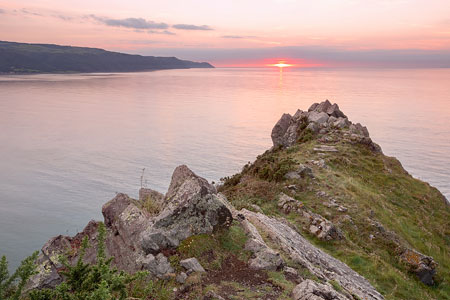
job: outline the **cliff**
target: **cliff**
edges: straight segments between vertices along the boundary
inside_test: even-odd
[[[294,299],[298,300],[365,299],[449,299],[450,256],[449,231],[450,209],[446,200],[438,190],[408,174],[395,158],[385,156],[378,145],[371,140],[368,130],[360,124],[352,124],[338,106],[327,101],[312,105],[308,111],[298,110],[294,115],[284,114],[272,131],[273,147],[244,167],[240,173],[223,179],[223,183],[215,187],[183,165],[174,171],[168,192],[164,195],[150,189],[141,189],[137,200],[121,193],[104,205],[102,210],[107,233],[106,251],[118,268],[132,273],[146,269],[151,275],[142,283],[153,287],[145,292],[134,292],[133,297],[148,299]],[[38,259],[39,273],[33,277],[28,288],[51,288],[64,281],[60,256],[64,254],[73,265],[79,256],[81,241],[87,235],[92,246],[85,254],[85,262],[95,263],[99,222],[91,221],[85,229],[75,237],[57,236],[45,244]]]
[[[206,68],[213,68],[213,66],[205,62],[199,63],[180,59],[173,57],[161,57],[134,55],[108,51],[101,49],[81,47],[62,46],[49,44],[31,44],[0,41],[0,73],[13,74],[56,73],[104,72],[130,72],[171,69]]]

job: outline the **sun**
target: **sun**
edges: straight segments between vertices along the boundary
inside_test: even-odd
[[[294,66],[291,64],[286,63],[286,61],[279,61],[275,64],[271,64],[267,66],[269,66],[282,68]]]

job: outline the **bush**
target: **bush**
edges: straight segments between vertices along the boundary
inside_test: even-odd
[[[29,279],[32,275],[36,274],[36,270],[35,261],[38,255],[38,250],[30,256],[23,260],[20,265],[14,273],[10,277],[8,270],[8,263],[6,257],[2,256],[0,263],[0,300],[18,300],[22,293],[22,291]]]

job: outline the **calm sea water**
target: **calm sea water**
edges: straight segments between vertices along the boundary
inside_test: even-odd
[[[144,167],[147,186],[163,192],[167,189],[173,169],[180,164],[186,164],[198,174],[212,180],[238,172],[243,165],[271,147],[270,131],[283,112],[295,113],[297,108],[306,109],[313,103],[327,99],[338,103],[351,120],[367,125],[373,139],[382,146],[385,154],[398,157],[409,173],[438,187],[450,200],[450,70],[301,70],[291,69],[280,72],[275,69],[196,69],[190,70],[174,70],[142,73],[13,76],[0,76],[0,254],[7,254],[12,266],[16,266],[23,257],[38,249],[52,236],[60,234],[72,235],[81,230],[91,218],[101,220],[101,206],[120,191],[136,197],[140,184],[141,171]]]

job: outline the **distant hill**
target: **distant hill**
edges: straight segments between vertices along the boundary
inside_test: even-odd
[[[169,69],[208,68],[214,68],[211,64],[204,62],[199,63],[185,60],[181,60],[175,57],[161,57],[134,55],[108,51],[102,49],[94,48],[63,46],[48,44],[32,44],[0,41],[0,73],[17,74],[46,73],[66,73],[89,72],[128,72]]]

